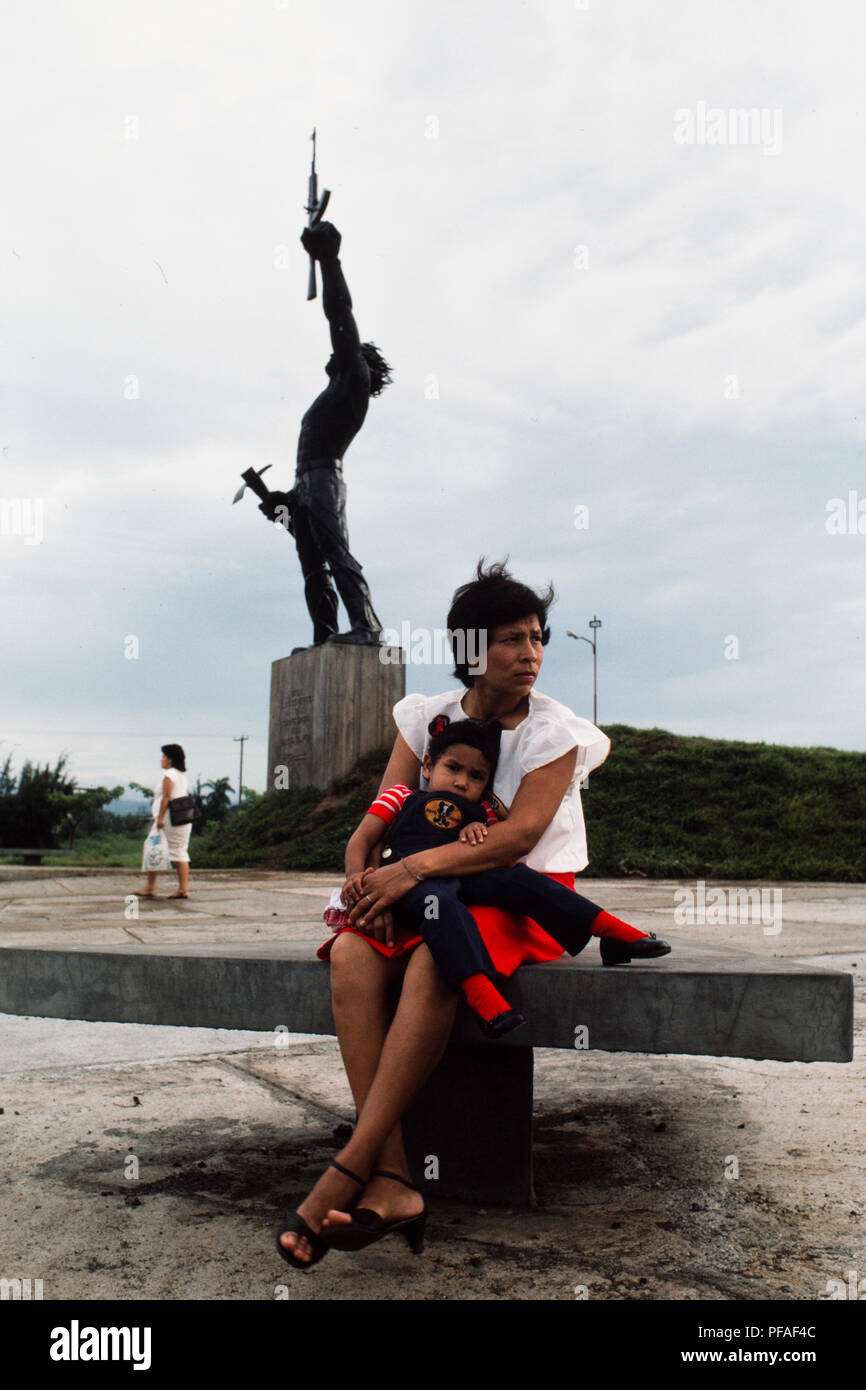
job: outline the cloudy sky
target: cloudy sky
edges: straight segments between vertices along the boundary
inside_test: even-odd
[[[0,753],[43,761],[64,752],[82,784],[155,781],[160,742],[183,742],[193,775],[237,777],[237,735],[248,734],[245,782],[264,788],[270,662],[310,639],[292,541],[245,500],[230,506],[243,467],[272,464],[272,486],[290,485],[300,416],[321,386],[329,345],[320,302],[306,303],[306,259],[299,245],[313,124],[361,333],[381,344],[396,373],[347,456],[350,537],[386,626],[442,627],[450,596],[481,555],[504,557],[527,582],[553,580],[559,595],[540,688],[591,716],[591,650],[565,636],[599,614],[599,719],[722,737],[864,749],[866,594],[866,301],[863,59],[866,17],[858,4],[679,0],[474,0],[473,4],[271,0],[77,1],[3,4],[2,420],[0,465],[3,679]],[[431,693],[454,685],[445,666],[409,666],[407,687]]]

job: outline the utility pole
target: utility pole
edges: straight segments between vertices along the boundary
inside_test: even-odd
[[[233,741],[240,742],[240,762],[239,779],[238,802],[238,807],[242,805],[243,776],[244,742],[250,737],[245,735],[234,738]]]

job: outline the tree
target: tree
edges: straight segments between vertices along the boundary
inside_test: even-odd
[[[92,833],[100,828],[98,813],[109,803],[122,795],[124,788],[122,784],[111,789],[103,787],[84,789],[74,787],[72,793],[60,792],[52,793],[48,799],[57,813],[56,829],[69,836],[68,848],[72,849],[76,833],[80,831]]]
[[[200,825],[212,821],[221,823],[225,821],[232,809],[230,798],[234,789],[231,787],[229,777],[223,777],[216,780],[210,780],[203,785],[211,790],[208,797],[203,799],[203,816]]]
[[[9,755],[0,770],[0,844],[14,845],[14,840],[12,835],[13,807],[16,788],[16,779],[11,770],[11,755]]]
[[[0,831],[3,843],[11,847],[30,848],[52,847],[56,842],[56,829],[62,815],[52,797],[73,794],[76,782],[65,775],[66,755],[61,755],[53,768],[47,763],[43,768],[26,760],[16,783],[11,770],[11,760],[7,759],[0,777],[0,793],[3,797],[0,819]]]
[[[139,792],[143,795],[150,801],[152,801],[155,794],[154,790],[146,787],[136,782],[133,781],[128,784],[130,788]]]

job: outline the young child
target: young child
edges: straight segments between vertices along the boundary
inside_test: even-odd
[[[519,863],[513,867],[491,869],[461,878],[418,879],[410,891],[392,909],[397,926],[423,938],[445,980],[463,993],[488,1037],[497,1038],[526,1022],[524,1016],[510,1006],[492,982],[496,971],[468,906],[493,906],[531,917],[570,954],[577,955],[590,938],[602,909],[562,884]],[[502,726],[468,719],[450,723],[441,715],[428,727],[432,737],[421,767],[429,789],[420,792],[401,785],[384,790],[372,804],[346,846],[346,881],[324,916],[335,928],[349,924],[342,904],[351,908],[364,897],[363,873],[373,847],[384,839],[381,863],[400,862],[413,880],[411,854],[449,842],[482,843],[488,826],[500,819],[494,797],[484,800],[495,774]],[[619,920],[603,913],[610,925]]]

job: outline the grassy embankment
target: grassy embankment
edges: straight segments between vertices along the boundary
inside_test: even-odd
[[[606,728],[614,743],[610,759],[592,776],[583,796],[591,859],[585,877],[635,873],[653,877],[866,881],[866,754],[717,740],[617,725]],[[387,753],[383,749],[364,758],[353,774],[326,795],[312,789],[274,794],[202,835],[193,834],[191,853],[194,867],[252,867],[340,871],[345,843],[376,791]],[[140,838],[102,836],[78,846],[75,857],[53,861],[58,868],[75,863],[139,868],[145,827]]]
[[[614,725],[607,728],[614,745],[607,763],[592,776],[583,796],[591,860],[586,876],[614,876],[632,872],[657,877],[866,881],[866,754],[717,740]],[[353,775],[326,796],[314,791],[275,794],[198,843],[193,856],[200,866],[265,866],[289,869],[341,869],[344,844],[375,793],[385,758],[385,752],[367,756]]]

